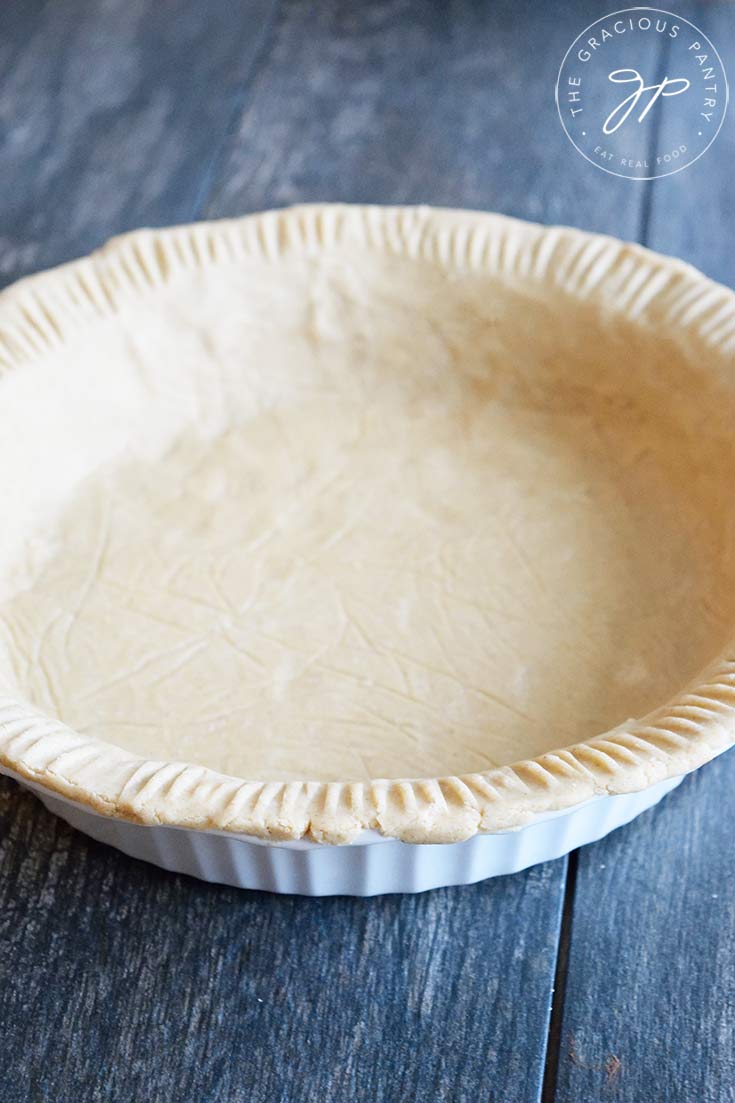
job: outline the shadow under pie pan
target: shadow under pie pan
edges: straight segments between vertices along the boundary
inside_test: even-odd
[[[19,283],[0,295],[0,769],[34,790],[51,810],[93,837],[168,869],[238,886],[310,894],[416,891],[515,871],[600,837],[649,807],[690,771],[735,743],[735,503],[735,296],[685,265],[613,239],[474,212],[323,205],[124,236],[90,257]]]

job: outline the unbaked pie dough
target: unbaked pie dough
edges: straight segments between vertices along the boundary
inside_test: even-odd
[[[488,770],[592,737],[655,708],[689,684],[727,639],[735,612],[731,493],[733,465],[721,396],[701,390],[696,411],[685,398],[697,370],[679,350],[579,305],[574,309],[468,273],[349,249],[319,258],[181,277],[68,346],[61,369],[56,355],[5,381],[3,462],[13,475],[8,511],[21,519],[3,545],[0,611],[1,687],[71,727],[149,758],[186,760],[242,777],[265,780],[427,777]]]

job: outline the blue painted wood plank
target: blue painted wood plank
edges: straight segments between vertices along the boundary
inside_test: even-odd
[[[61,3],[29,4],[22,2],[0,3],[0,282],[7,283],[20,276],[88,252],[114,234],[142,225],[160,225],[197,218],[248,86],[248,78],[268,40],[276,0],[250,0],[235,19],[229,1],[145,3],[141,0],[113,0],[101,7],[92,0],[65,0]]]
[[[698,161],[679,173],[661,180],[653,187],[648,239],[652,247],[690,261],[709,276],[729,286],[735,286],[735,267],[733,240],[735,229],[735,130],[732,99],[735,94],[735,12],[732,3],[686,3],[676,4],[676,11],[693,23],[709,37],[720,54],[731,85],[731,101],[729,110],[719,134],[712,146]],[[673,128],[664,126],[659,137],[660,149],[670,149],[677,139]],[[720,87],[718,94],[724,98],[724,88]]]
[[[635,240],[639,232],[643,194],[639,185],[602,174],[575,151],[560,126],[554,96],[557,73],[567,48],[590,21],[607,11],[607,2],[585,0],[545,7],[530,0],[499,0],[490,6],[456,0],[451,5],[383,0],[366,5],[344,5],[333,0],[315,7],[306,0],[289,0],[282,4],[273,49],[259,69],[207,211],[214,218],[306,201],[339,200],[348,202],[423,203],[485,209],[549,223],[562,223]]]
[[[159,871],[82,838],[13,786],[0,785],[0,1020],[3,1037],[2,1103],[170,1100],[245,1103],[336,1101],[379,1103],[419,1099],[522,1101],[537,1099],[540,1066],[530,1045],[548,1016],[547,977],[555,962],[559,871],[553,866],[463,889],[367,900],[282,898],[212,886]]]
[[[731,828],[733,793],[735,789],[735,755],[731,752],[686,780],[656,808],[602,842],[580,851],[572,924],[556,1094],[559,1103],[595,1103],[606,1100],[628,1103],[732,1103],[735,1094],[735,859]]]

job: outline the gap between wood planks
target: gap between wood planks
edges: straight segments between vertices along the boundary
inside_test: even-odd
[[[641,199],[639,224],[637,238],[640,244],[647,245],[649,236],[653,197],[653,188],[654,180],[642,181],[644,190]],[[660,84],[666,78],[666,71],[670,55],[670,39],[662,38],[658,44],[658,54],[655,83]],[[647,153],[650,166],[654,164],[660,136],[661,124],[661,115],[659,111],[654,117],[650,135],[650,141]]]
[[[568,861],[559,938],[546,1045],[546,1050],[540,1103],[554,1103],[555,1097],[562,1040],[563,1018],[566,990],[569,953],[571,940],[574,904],[580,851],[576,850],[570,854]]]

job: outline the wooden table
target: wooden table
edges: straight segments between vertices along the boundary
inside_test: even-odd
[[[687,780],[664,803],[615,835],[568,858],[513,877],[411,897],[309,900],[235,891],[164,873],[85,840],[7,780],[0,785],[0,1019],[3,1040],[0,1097],[5,1103],[114,1101],[220,1103],[410,1103],[416,1101],[719,1103],[735,1100],[735,848],[733,844],[735,757],[726,755]],[[731,118],[708,154],[682,174],[646,184],[603,175],[573,152],[555,117],[554,82],[564,50],[586,25],[615,6],[608,0],[545,5],[528,0],[344,2],[189,0],[5,0],[0,10],[0,274],[4,282],[84,253],[118,231],[323,199],[469,206],[613,233],[685,258],[726,284],[735,282],[735,140]],[[676,2],[676,10],[710,33],[735,78],[735,6]]]

